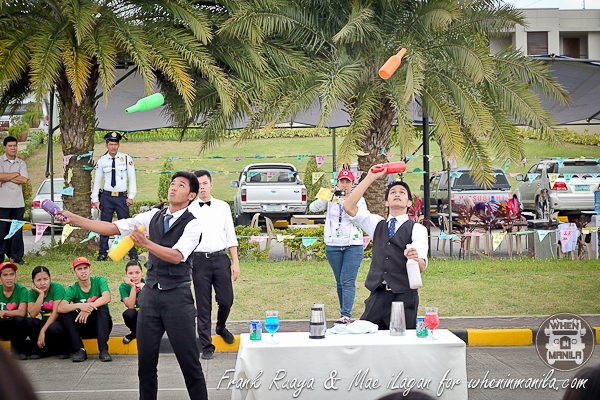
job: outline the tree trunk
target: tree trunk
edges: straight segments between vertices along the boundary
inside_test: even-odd
[[[99,76],[97,64],[91,70],[87,88],[81,103],[77,104],[65,71],[61,70],[61,76],[57,83],[57,88],[59,103],[59,124],[61,135],[61,143],[64,156],[72,155],[65,169],[64,177],[65,181],[65,188],[73,187],[73,196],[62,195],[64,208],[76,214],[89,218],[91,217],[91,173],[94,171],[89,168],[94,166],[93,158],[89,156],[83,157],[78,160],[77,156],[86,154],[93,150],[96,117],[95,112],[97,103],[96,98],[96,90]],[[88,232],[81,229],[76,229],[71,233],[69,240],[79,242],[82,238],[87,238]]]
[[[359,149],[368,155],[358,157],[359,170],[367,172],[372,165],[389,162],[385,155],[380,155],[384,149],[389,153],[391,146],[391,140],[390,136],[394,117],[394,108],[389,98],[383,98],[381,102],[381,107],[375,119],[372,121],[371,126],[367,132],[359,142]],[[387,183],[387,174],[373,183],[367,190],[364,195],[369,211],[380,215],[387,218],[388,211],[385,205],[385,190]]]

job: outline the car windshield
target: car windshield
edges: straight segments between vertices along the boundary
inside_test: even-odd
[[[50,181],[44,181],[38,193],[38,195],[50,195],[51,191],[51,186]],[[58,194],[63,190],[64,186],[64,181],[65,180],[61,179],[59,180],[55,180],[54,183],[54,194]]]
[[[559,174],[570,173],[575,173],[573,174],[582,173],[600,173],[600,164],[595,161],[586,161],[583,160],[579,161],[565,161],[562,167],[558,165],[558,163],[554,165],[554,172]]]
[[[296,173],[290,169],[272,169],[261,168],[257,169],[250,169],[246,174],[247,177],[246,182],[251,183],[284,183],[295,182],[296,177]]]
[[[463,171],[462,175],[454,181],[453,189],[476,190],[491,190],[510,189],[511,186],[507,179],[506,175],[500,170],[495,170],[494,168],[493,172],[500,174],[495,176],[495,180],[491,187],[486,187],[479,185],[475,183],[473,178],[467,171]]]

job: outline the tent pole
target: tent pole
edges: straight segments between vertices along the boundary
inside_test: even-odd
[[[50,180],[50,188],[51,186],[50,195],[51,201],[54,202],[54,180],[53,157],[53,134],[55,129],[53,126],[54,98],[54,88],[53,86],[50,95],[49,116],[48,139],[47,164],[47,177],[49,172]],[[54,221],[52,220],[50,225],[51,233],[51,244],[53,245],[55,241],[54,236],[55,236]]]
[[[336,129],[334,128],[330,128],[330,130],[332,138],[332,151],[333,157],[332,155],[332,160],[333,170],[332,168],[333,174],[333,179],[337,178],[336,177],[335,175],[336,169],[336,143],[335,139],[336,134],[335,133]]]
[[[424,177],[424,186],[423,203],[425,208],[424,211],[424,217],[427,222],[426,227],[428,231],[428,238],[429,256],[431,256],[431,241],[429,221],[431,220],[430,207],[430,187],[429,180],[430,176],[429,155],[429,118],[427,112],[423,109],[423,168],[425,172]]]

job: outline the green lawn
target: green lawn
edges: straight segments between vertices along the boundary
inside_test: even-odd
[[[480,260],[476,261],[432,259],[427,270],[423,275],[424,287],[420,289],[421,309],[426,306],[438,306],[440,315],[447,316],[525,315],[551,314],[557,312],[600,313],[600,293],[597,288],[600,277],[600,263],[596,260],[573,261],[567,260]],[[307,319],[312,303],[325,303],[328,318],[338,317],[339,308],[333,275],[327,262],[309,261],[302,262],[292,261],[262,262],[241,261],[241,277],[234,283],[235,301],[230,320],[260,319],[266,309],[277,309],[284,319]],[[51,270],[53,280],[67,286],[75,281],[71,266],[72,260],[81,254],[90,258],[95,255],[82,249],[78,251],[70,244],[49,251],[47,255],[32,254],[27,257],[30,265],[19,268],[18,281],[30,288],[30,273],[34,266],[45,265]],[[92,263],[92,274],[106,276],[113,296],[110,310],[114,320],[122,322],[121,314],[125,309],[118,296],[118,287],[122,282],[126,260],[116,263],[109,261],[100,263]],[[357,282],[357,294],[352,316],[359,316],[364,309],[363,301],[369,296],[364,284],[370,261],[364,260],[361,266]]]

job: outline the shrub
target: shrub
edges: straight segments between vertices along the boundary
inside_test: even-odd
[[[159,200],[167,201],[168,197],[168,191],[170,184],[171,178],[174,172],[174,167],[172,163],[167,160],[164,162],[161,173],[159,179],[158,192],[158,196]]]
[[[238,226],[234,228],[238,239],[238,255],[239,259],[252,259],[256,261],[268,261],[269,257],[269,248],[265,248],[265,250],[260,250],[260,243],[249,243],[250,239],[250,236],[262,236],[261,228],[254,228],[247,226]]]
[[[307,194],[308,204],[315,200],[315,197],[321,187],[329,187],[327,180],[327,174],[320,177],[318,181],[313,184],[313,173],[318,172],[322,172],[321,168],[317,168],[316,157],[310,157],[305,169],[305,174],[304,183],[307,189]]]

